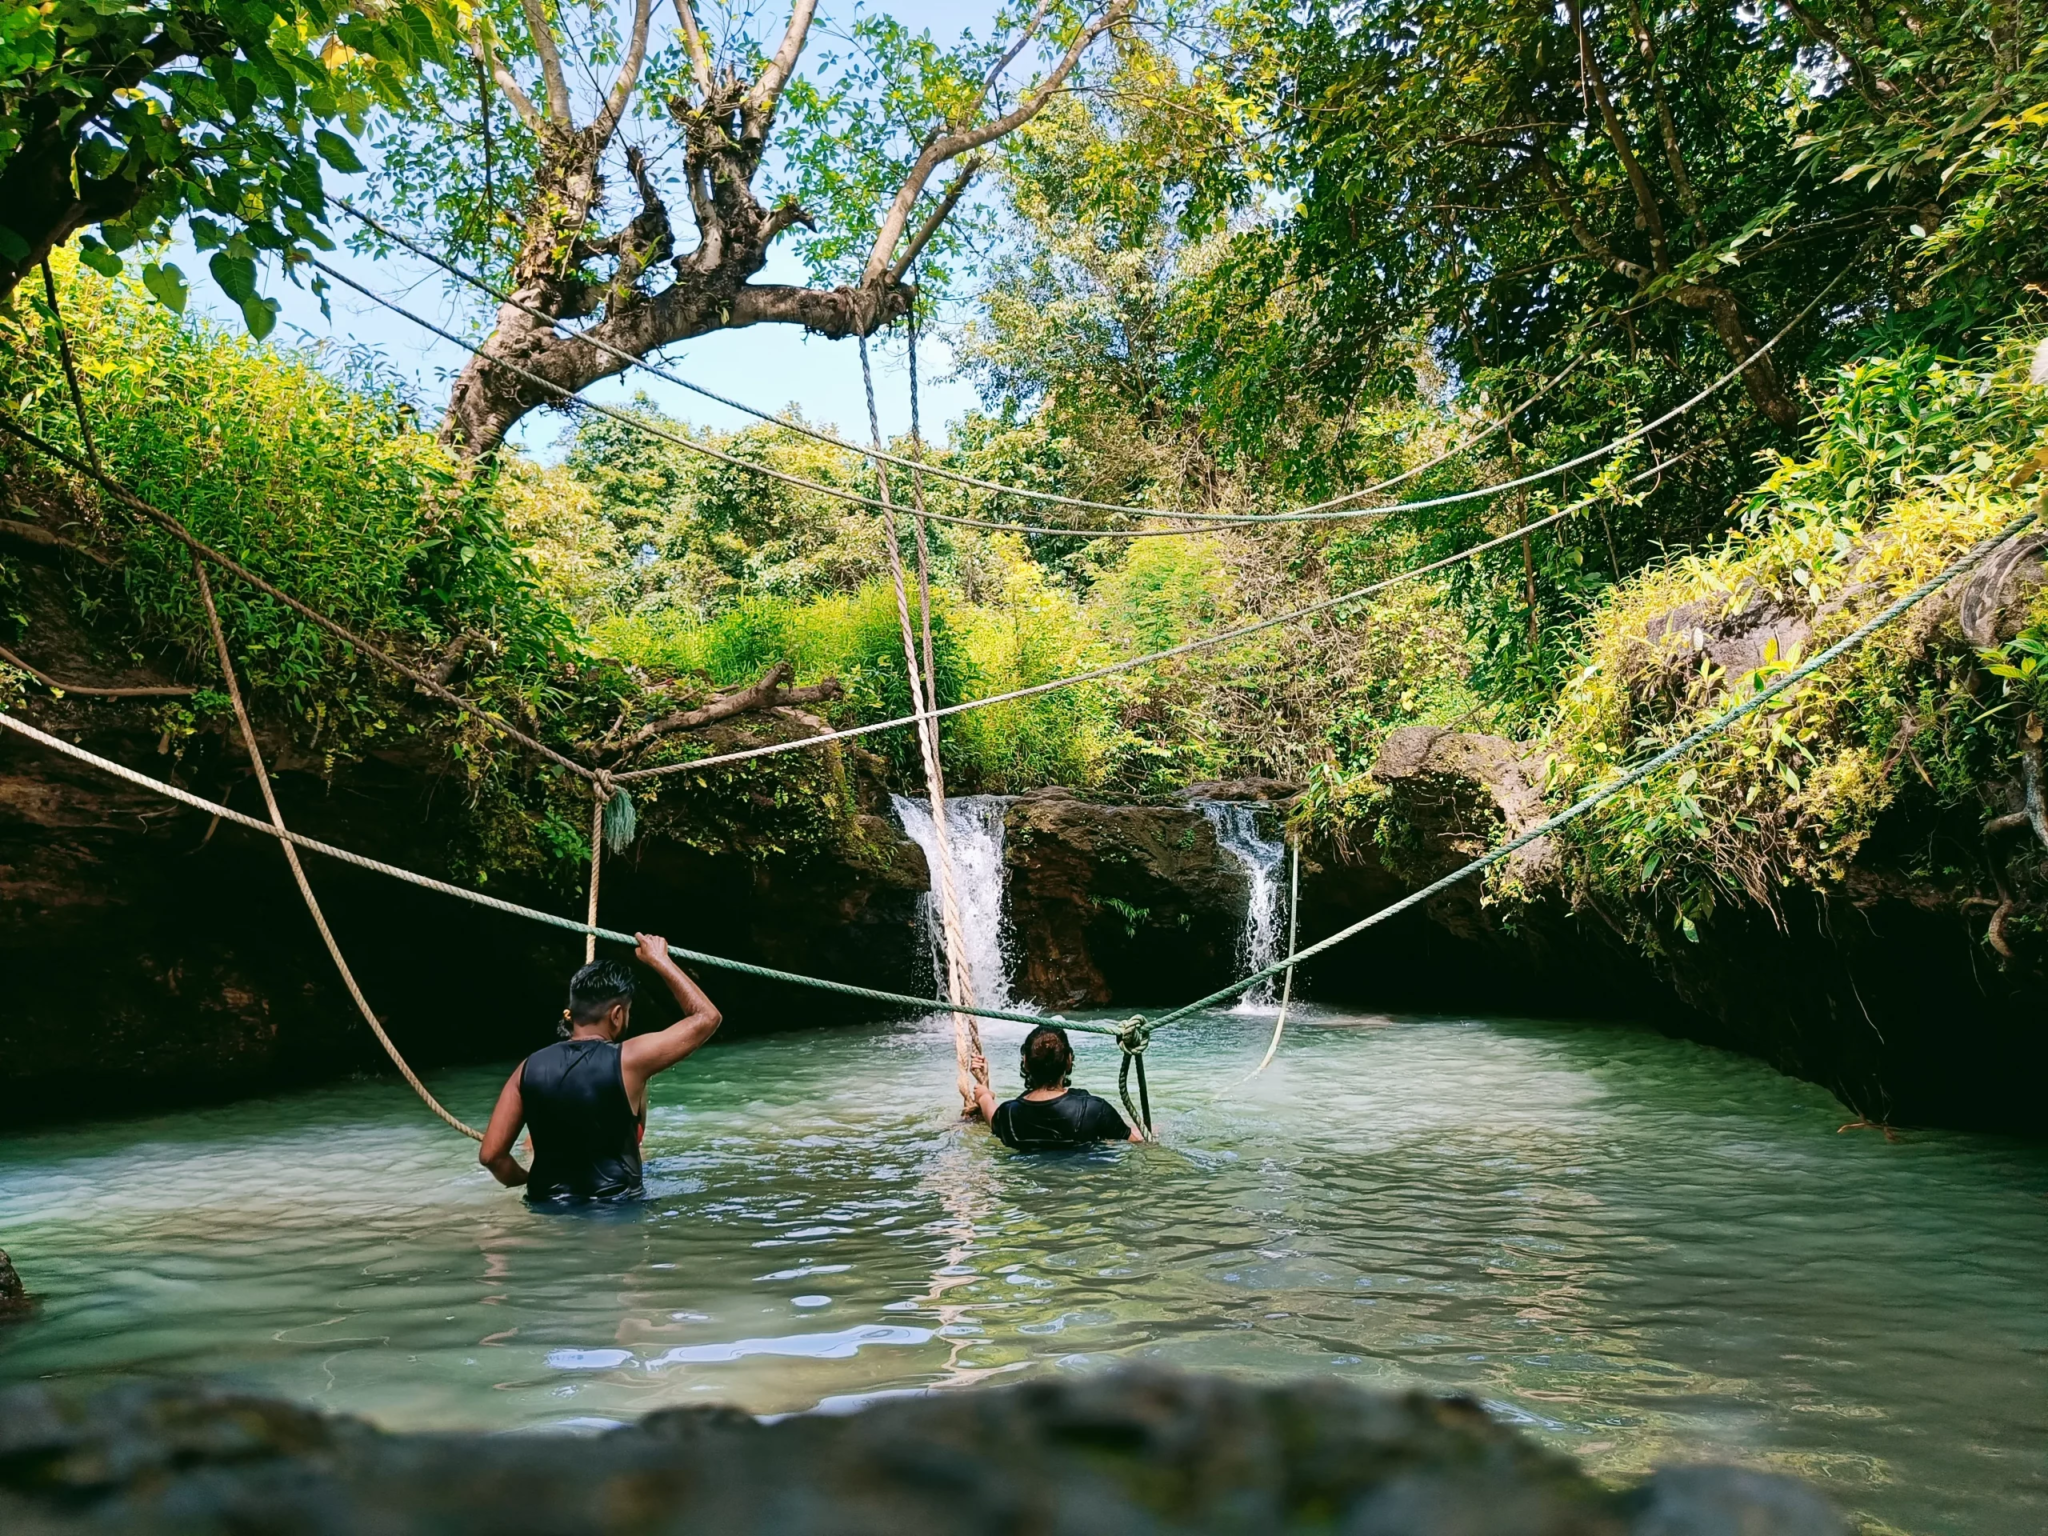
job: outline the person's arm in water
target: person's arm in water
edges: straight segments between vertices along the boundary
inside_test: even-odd
[[[988,1084],[988,1071],[985,1059],[978,1054],[970,1054],[969,1062],[972,1078],[976,1105],[983,1120],[992,1125],[998,1105],[996,1098]]]
[[[637,1108],[643,1103],[647,1080],[691,1055],[716,1032],[723,1015],[691,977],[669,956],[666,938],[637,932],[636,958],[659,974],[679,1006],[684,1009],[684,1016],[666,1029],[626,1040],[621,1045],[621,1066],[628,1091]]]
[[[500,1184],[510,1188],[528,1183],[528,1171],[515,1160],[512,1151],[524,1122],[521,1080],[524,1062],[512,1072],[501,1092],[486,1128],[479,1150],[479,1162],[493,1174]]]

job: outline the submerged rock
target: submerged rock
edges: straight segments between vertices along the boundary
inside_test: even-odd
[[[21,1280],[5,1251],[0,1249],[0,1320],[25,1314],[30,1308],[31,1303]]]
[[[1846,1525],[1813,1490],[1784,1477],[1706,1466],[1663,1472],[1637,1490],[1616,1493],[1459,1398],[1365,1393],[1324,1379],[1273,1386],[1144,1370],[896,1400],[848,1417],[800,1417],[766,1425],[728,1409],[671,1409],[602,1436],[393,1435],[275,1401],[189,1386],[128,1386],[80,1397],[39,1385],[0,1395],[0,1522],[22,1536],[118,1529],[135,1532],[494,1533],[696,1531],[784,1536],[1025,1533],[1342,1532],[1349,1536],[1846,1536]]]

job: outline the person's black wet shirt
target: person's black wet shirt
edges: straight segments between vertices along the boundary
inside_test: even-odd
[[[559,1042],[529,1056],[521,1073],[521,1095],[533,1140],[534,1158],[526,1195],[530,1202],[635,1200],[643,1197],[639,1114],[633,1110],[624,1086],[619,1045],[606,1041],[578,1039]]]
[[[1105,1141],[1128,1141],[1130,1129],[1113,1105],[1080,1089],[1070,1088],[1059,1097],[1045,1100],[1013,1099],[998,1106],[990,1127],[997,1137],[1014,1150],[1030,1152],[1078,1147]]]

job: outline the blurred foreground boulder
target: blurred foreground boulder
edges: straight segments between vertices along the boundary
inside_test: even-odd
[[[733,1410],[673,1409],[601,1436],[392,1434],[273,1400],[190,1386],[138,1384],[89,1393],[35,1385],[0,1394],[0,1528],[19,1536],[95,1531],[281,1533],[396,1536],[433,1532],[550,1533],[718,1532],[723,1536],[981,1536],[1324,1532],[1345,1536],[1846,1536],[1846,1526],[1815,1493],[1793,1480],[1724,1467],[1666,1470],[1638,1489],[1615,1493],[1462,1400],[1364,1393],[1326,1380],[1271,1386],[1145,1370],[890,1401],[849,1417],[797,1417],[766,1425]]]

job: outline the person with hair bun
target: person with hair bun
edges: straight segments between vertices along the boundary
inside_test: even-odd
[[[977,1104],[997,1137],[1014,1150],[1031,1152],[1083,1146],[1106,1141],[1142,1141],[1110,1103],[1070,1084],[1074,1055],[1065,1030],[1047,1023],[1031,1030],[1020,1049],[1020,1066],[1025,1086],[1024,1094],[998,1105],[986,1083],[986,1063],[978,1056],[973,1059]]]

